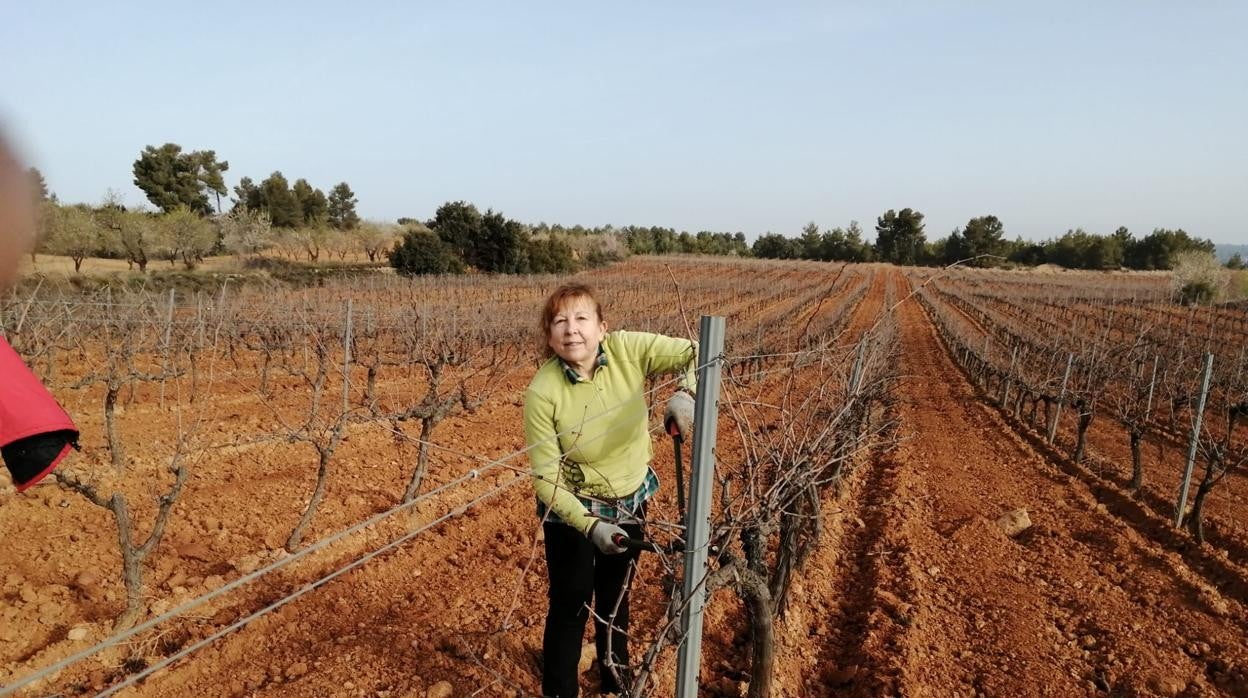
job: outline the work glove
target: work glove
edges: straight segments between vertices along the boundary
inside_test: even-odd
[[[692,434],[694,417],[694,398],[687,392],[682,390],[672,394],[667,403],[664,420],[664,427],[667,433],[674,435],[678,434],[683,438],[687,438]],[[673,424],[677,430],[673,433]]]
[[[616,536],[628,537],[628,533],[618,525],[599,519],[592,524],[587,535],[591,541],[605,554],[611,555],[623,553],[627,550],[624,546],[615,542]]]

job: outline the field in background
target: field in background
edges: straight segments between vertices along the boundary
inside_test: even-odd
[[[806,548],[789,580],[770,579],[788,600],[775,620],[776,688],[783,695],[1023,694],[1042,684],[1063,695],[1112,690],[1124,694],[1234,693],[1248,678],[1248,492],[1242,467],[1209,488],[1204,545],[1168,525],[1203,351],[1215,351],[1219,372],[1209,414],[1224,413],[1245,389],[1243,313],[1170,305],[1165,275],[914,270],[882,265],[647,257],[579,275],[601,289],[611,327],[687,336],[701,313],[727,317],[726,380],[718,444],[725,494],[715,513],[729,547],[745,560],[741,530],[766,529],[763,559],[769,574],[787,544]],[[66,469],[97,492],[123,492],[145,536],[175,478],[170,464],[186,466],[186,485],[170,510],[165,537],[146,560],[139,620],[168,611],[414,497],[413,506],[71,668],[34,692],[91,693],[130,677],[391,540],[422,529],[412,540],[213,643],[129,691],[137,695],[415,695],[445,680],[459,693],[520,694],[537,689],[545,576],[520,426],[523,388],[540,360],[534,329],[539,304],[560,280],[552,277],[455,277],[409,281],[387,274],[286,289],[88,291],[42,288],[4,299],[0,314],[6,334],[74,415],[85,436]],[[49,482],[24,495],[0,489],[0,530],[5,536],[0,682],[6,684],[108,636],[127,599],[112,516],[78,492]],[[751,683],[754,611],[726,589],[709,606],[703,678],[708,695],[737,695]],[[634,598],[635,659],[665,621],[670,558],[646,555]],[[751,492],[760,482],[783,488],[789,473],[811,468],[813,536],[782,538],[780,523],[795,504]],[[653,508],[656,527],[677,523],[671,444],[656,435],[654,465],[665,485]],[[1152,386],[1157,411],[1131,413],[1143,364],[1165,366]],[[671,695],[671,645],[652,656],[656,695]],[[1129,417],[1145,426],[1141,484],[1133,485]],[[993,522],[1023,507],[1034,524],[1022,537],[1006,537]],[[125,272],[126,263],[88,259],[84,272]],[[69,261],[40,255],[41,273],[73,271]],[[1242,451],[1244,427],[1210,431]],[[200,270],[229,273],[236,259],[212,257]],[[651,398],[656,421],[666,387],[656,380]],[[851,377],[860,366],[869,389],[857,394]],[[1066,357],[1077,368],[1062,387]]]

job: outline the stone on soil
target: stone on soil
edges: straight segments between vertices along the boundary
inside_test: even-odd
[[[585,643],[583,645],[578,664],[578,673],[582,674],[588,671],[594,665],[596,651],[594,643]]]
[[[1021,508],[1009,512],[998,519],[996,523],[1007,536],[1014,537],[1031,527],[1032,523],[1029,517],[1028,512],[1025,508]]]

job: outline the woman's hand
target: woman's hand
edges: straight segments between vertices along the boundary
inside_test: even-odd
[[[694,418],[694,398],[687,392],[682,390],[673,394],[668,400],[665,413],[664,423],[665,429],[669,434],[674,436],[678,434],[683,438],[687,438],[692,434]]]
[[[600,519],[594,522],[588,533],[589,539],[605,554],[611,555],[626,552],[627,548],[615,542],[616,536],[628,537],[628,533],[619,526]]]

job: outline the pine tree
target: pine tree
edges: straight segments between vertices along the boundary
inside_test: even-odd
[[[330,225],[340,230],[350,230],[359,225],[360,219],[356,211],[356,196],[346,182],[341,182],[332,189],[328,199],[328,218]]]

